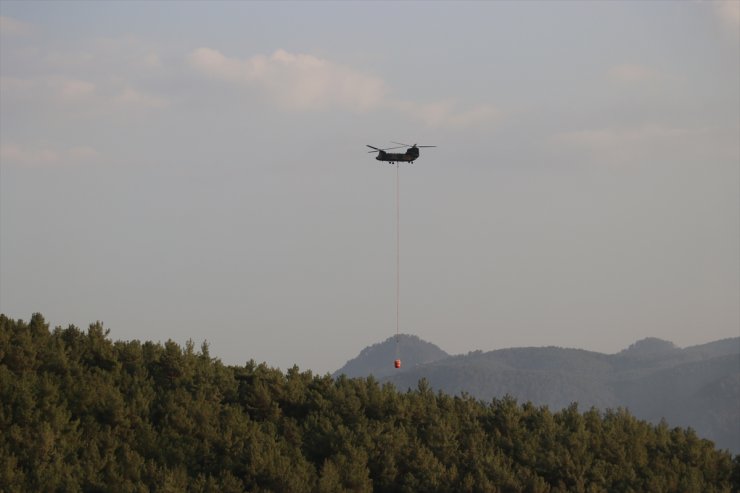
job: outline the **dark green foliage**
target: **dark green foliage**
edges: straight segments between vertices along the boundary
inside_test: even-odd
[[[74,327],[50,331],[39,314],[26,323],[0,315],[0,491],[91,492],[268,492],[521,492],[637,492],[728,492],[740,489],[740,459],[697,437],[694,431],[640,422],[624,410],[580,412],[575,404],[558,412],[506,398],[485,403],[467,396],[454,397],[434,392],[423,379],[414,390],[399,394],[391,384],[380,385],[375,379],[330,378],[292,368],[285,373],[251,362],[242,367],[227,367],[209,356],[207,344],[195,351],[193,344],[112,342],[99,322],[84,332]]]

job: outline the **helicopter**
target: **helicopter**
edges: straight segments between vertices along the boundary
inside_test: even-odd
[[[410,145],[392,141],[395,144],[399,144],[399,147],[394,147],[382,149],[369,145],[366,146],[375,150],[371,151],[368,153],[379,152],[375,160],[388,162],[392,164],[399,162],[408,162],[413,163],[419,157],[420,153],[419,148],[435,147],[437,146],[421,145],[416,144]],[[405,153],[389,153],[385,151],[406,147],[407,149]]]

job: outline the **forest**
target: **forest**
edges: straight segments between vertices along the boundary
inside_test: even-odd
[[[623,409],[579,409],[576,403],[556,412],[505,396],[483,401],[464,394],[453,396],[434,391],[424,379],[412,390],[402,391],[374,379],[312,374],[294,367],[284,371],[251,361],[242,366],[226,365],[209,354],[208,345],[113,340],[100,322],[82,330],[74,326],[50,328],[41,314],[34,314],[27,322],[0,315],[0,491],[15,492],[529,492],[740,492],[740,458],[697,436],[693,429],[640,421]]]
[[[593,406],[602,410],[624,407],[635,417],[658,425],[663,418],[673,426],[692,427],[700,437],[710,439],[719,448],[740,455],[740,337],[724,339],[681,349],[670,342],[654,338],[644,338],[618,353],[610,354],[558,346],[506,348],[489,351],[471,351],[466,354],[450,355],[435,345],[412,335],[400,334],[399,343],[404,365],[399,371],[388,364],[388,356],[395,353],[395,336],[366,348],[333,374],[357,377],[375,376],[382,383],[389,382],[401,389],[415,388],[420,379],[425,379],[432,389],[454,395],[465,393],[484,401],[509,394],[519,401],[548,406],[551,411],[559,411],[576,401],[583,410]]]

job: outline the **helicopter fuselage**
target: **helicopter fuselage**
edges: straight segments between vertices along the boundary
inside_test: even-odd
[[[379,151],[376,160],[383,161],[392,162],[412,162],[419,157],[419,148],[413,147],[408,149],[405,153],[390,153],[383,151]]]

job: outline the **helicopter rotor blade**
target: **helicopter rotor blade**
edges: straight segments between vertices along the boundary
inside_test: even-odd
[[[398,142],[392,141],[392,143],[402,145],[407,147],[426,148],[432,147],[436,147],[438,146],[426,145],[419,145],[415,144],[411,145]]]
[[[386,148],[381,149],[370,145],[365,145],[368,147],[374,149],[374,151],[368,151],[368,153],[384,151],[398,149],[402,147],[408,147],[406,146]]]

